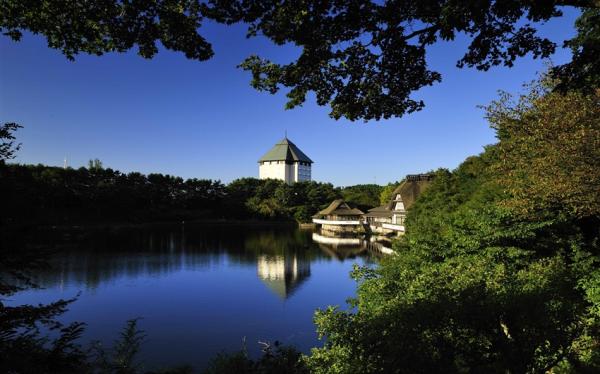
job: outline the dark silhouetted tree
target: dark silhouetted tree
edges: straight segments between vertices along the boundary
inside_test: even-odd
[[[168,49],[183,52],[189,59],[206,60],[213,55],[212,47],[200,33],[203,21],[207,18],[225,24],[244,23],[249,25],[247,36],[265,36],[277,45],[292,44],[301,48],[299,57],[290,63],[281,64],[253,55],[239,65],[252,74],[252,87],[275,94],[282,87],[289,88],[287,109],[303,104],[309,92],[315,92],[317,104],[331,106],[331,117],[365,120],[387,118],[420,110],[425,103],[412,97],[413,92],[442,80],[440,73],[430,69],[427,62],[427,48],[440,41],[454,40],[458,34],[465,34],[471,40],[467,50],[456,66],[485,70],[498,65],[512,66],[517,58],[530,54],[535,58],[551,56],[557,43],[537,34],[536,25],[562,15],[562,6],[578,7],[583,13],[577,24],[579,35],[566,43],[575,51],[573,61],[555,70],[568,87],[586,87],[599,81],[598,46],[600,42],[598,15],[600,4],[599,0],[517,0],[503,1],[441,0],[331,1],[216,0],[202,2],[197,0],[99,1],[36,1],[0,0],[0,31],[14,40],[20,40],[23,30],[46,36],[49,47],[59,49],[71,60],[80,52],[100,55],[107,52],[123,52],[137,46],[138,54],[146,58],[152,58],[158,52],[157,41]]]
[[[15,139],[14,132],[23,126],[15,123],[6,123],[0,127],[0,162],[11,159],[15,158],[15,153],[20,149],[21,145],[20,143],[15,144]]]

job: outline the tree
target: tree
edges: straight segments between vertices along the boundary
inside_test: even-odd
[[[209,59],[213,54],[211,46],[197,31],[203,18],[198,1],[177,0],[127,1],[106,0],[102,1],[78,1],[74,0],[56,1],[47,0],[35,1],[1,0],[0,5],[0,32],[16,41],[21,39],[23,29],[47,37],[48,47],[60,50],[71,60],[79,53],[83,52],[96,55],[101,55],[107,52],[125,52],[137,46],[139,55],[145,58],[151,58],[158,52],[157,41],[168,49],[183,52],[187,58],[199,60]]]
[[[440,40],[452,40],[459,34],[466,34],[472,40],[465,54],[457,63],[458,67],[468,66],[483,70],[499,65],[512,66],[516,59],[530,53],[536,58],[551,56],[557,43],[536,34],[535,23],[544,22],[562,15],[561,6],[575,6],[584,13],[578,24],[579,35],[567,43],[576,52],[572,62],[556,69],[556,74],[570,87],[588,87],[591,82],[597,85],[600,66],[597,61],[599,40],[598,21],[599,0],[575,0],[535,1],[523,0],[497,1],[444,0],[333,1],[211,0],[203,3],[198,0],[160,0],[127,2],[108,0],[97,2],[0,0],[0,31],[15,40],[20,40],[23,29],[46,36],[49,47],[59,49],[71,60],[80,52],[100,55],[107,52],[124,52],[136,46],[141,57],[150,58],[158,52],[157,41],[170,50],[181,51],[190,59],[207,60],[213,55],[212,46],[198,33],[205,18],[227,24],[248,23],[248,36],[264,35],[278,45],[291,43],[301,48],[300,57],[287,64],[278,64],[254,55],[247,58],[240,66],[252,74],[252,86],[259,90],[275,93],[282,87],[288,88],[286,109],[303,104],[309,92],[314,92],[318,105],[331,105],[331,117],[368,120],[400,116],[422,109],[425,103],[412,97],[413,92],[440,81],[441,75],[427,67],[426,49]]]
[[[569,215],[584,217],[600,216],[600,89],[587,95],[573,90],[565,93],[555,92],[548,92],[551,88],[538,85],[527,95],[520,96],[517,103],[511,103],[511,95],[503,94],[501,98],[487,107],[487,117],[493,128],[497,130],[502,161],[498,166],[498,174],[503,176],[502,183],[513,196],[508,203],[523,214],[535,217],[540,210],[553,214],[567,211]]]
[[[223,353],[219,354],[211,360],[207,369],[203,371],[203,374],[235,374],[240,373],[251,374],[255,373],[259,374],[276,374],[280,373],[299,374],[308,374],[309,372],[303,360],[302,354],[293,347],[282,346],[277,340],[272,346],[267,343],[263,349],[261,357],[256,360],[250,359],[245,348],[240,351],[228,354]]]
[[[576,21],[577,33],[576,37],[565,42],[566,46],[571,48],[573,55],[572,61],[553,69],[552,74],[559,82],[557,88],[562,92],[572,89],[588,91],[592,91],[596,88],[600,87],[600,60],[598,57],[600,54],[600,9],[591,9],[583,12],[580,18]]]
[[[98,159],[93,159],[95,160],[90,159],[88,162],[88,170],[93,171],[99,171],[103,169],[103,165],[101,161]]]
[[[0,162],[11,159],[15,158],[15,153],[21,148],[21,143],[15,144],[14,140],[16,139],[12,133],[22,127],[21,125],[14,123],[6,123],[0,127]]]
[[[358,185],[342,188],[341,193],[344,200],[362,210],[367,210],[379,205],[379,200],[382,188],[381,186],[374,184],[366,184],[362,185]]]
[[[392,197],[392,194],[394,190],[398,187],[399,183],[400,182],[396,182],[394,183],[390,183],[382,188],[381,192],[379,197],[381,205],[385,205],[389,203]]]
[[[466,159],[455,171],[438,170],[429,189],[422,194],[408,212],[405,235],[395,246],[398,255],[386,259],[376,268],[357,268],[353,275],[359,282],[357,297],[350,302],[350,311],[330,308],[318,311],[315,318],[320,335],[326,338],[325,347],[314,349],[307,360],[310,368],[316,373],[507,372],[597,372],[600,368],[600,217],[597,205],[599,159],[597,154],[598,96],[593,94],[540,91],[534,86],[532,92],[513,106],[502,100],[489,108],[489,118],[498,135],[498,144],[486,147],[484,154]]]

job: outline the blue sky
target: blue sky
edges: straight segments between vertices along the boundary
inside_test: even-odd
[[[299,51],[292,46],[279,47],[262,38],[246,39],[244,26],[205,25],[201,31],[213,44],[216,57],[206,62],[188,61],[182,54],[163,50],[151,60],[140,58],[134,51],[124,54],[108,54],[100,57],[81,55],[73,62],[67,60],[60,52],[47,48],[45,38],[27,34],[18,44],[0,35],[0,122],[19,122],[25,127],[16,134],[23,146],[15,162],[62,165],[65,155],[71,167],[85,166],[88,159],[99,158],[105,166],[124,171],[157,172],[185,177],[219,179],[226,183],[238,177],[258,177],[257,160],[287,133],[289,138],[314,160],[313,179],[340,186],[374,182],[382,184],[401,179],[405,174],[423,172],[440,167],[454,168],[469,155],[480,153],[484,145],[495,142],[494,133],[488,127],[478,106],[486,104],[497,97],[498,90],[519,93],[523,84],[545,69],[544,61],[522,58],[512,68],[496,67],[487,72],[456,68],[455,63],[466,51],[466,38],[436,45],[429,52],[430,67],[442,73],[443,82],[421,90],[414,96],[425,100],[425,110],[397,119],[365,122],[330,119],[328,107],[318,107],[311,98],[300,109],[284,110],[285,94],[260,93],[251,88],[249,74],[235,67],[248,55],[255,54],[285,62],[297,55]],[[560,42],[574,35],[575,12],[567,9],[564,17],[541,26],[541,34]],[[560,48],[552,58],[552,63],[559,64],[569,60],[570,52]]]

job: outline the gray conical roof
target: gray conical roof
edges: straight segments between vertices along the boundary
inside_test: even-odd
[[[284,161],[293,162],[298,161],[312,163],[314,162],[307,156],[293,143],[286,137],[279,142],[260,159],[259,162],[270,161]]]

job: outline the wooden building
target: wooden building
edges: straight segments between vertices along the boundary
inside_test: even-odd
[[[320,225],[322,231],[339,234],[348,233],[354,233],[364,231],[363,226],[362,215],[365,213],[360,210],[351,207],[341,199],[336,199],[329,206],[313,216],[313,223]]]
[[[389,203],[385,205],[371,209],[363,216],[369,227],[371,232],[385,234],[389,234],[394,233],[401,234],[405,232],[404,221],[406,217],[406,212],[415,201],[420,194],[428,188],[433,178],[432,174],[418,174],[414,175],[408,175],[393,192]]]

